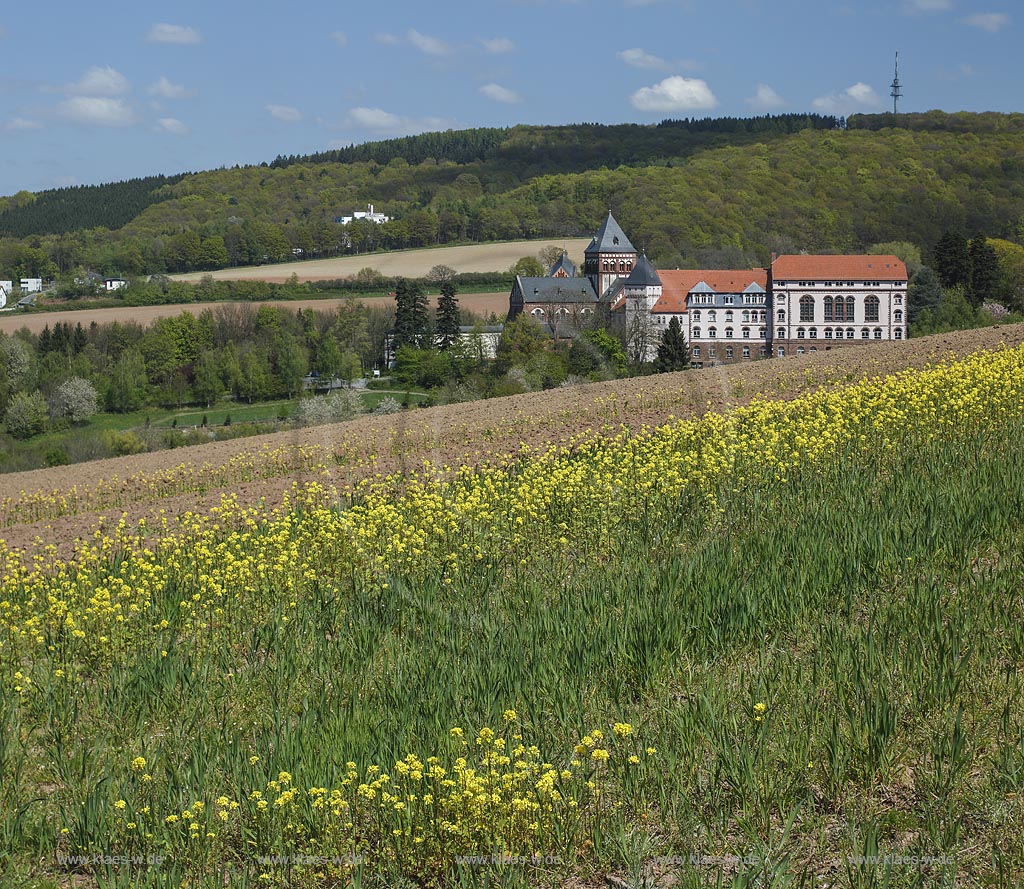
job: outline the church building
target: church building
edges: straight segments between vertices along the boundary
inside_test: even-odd
[[[656,270],[645,255],[639,254],[610,212],[586,250],[582,277],[564,253],[545,278],[517,277],[510,296],[509,321],[524,312],[543,324],[554,337],[567,337],[602,316],[623,332],[628,354],[634,360],[653,361],[662,336],[673,316],[679,318],[695,366],[814,352],[852,343],[905,340],[907,271],[904,263],[892,255],[791,255],[774,257],[768,269]]]

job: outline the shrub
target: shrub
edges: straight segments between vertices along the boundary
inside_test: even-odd
[[[393,396],[385,396],[377,404],[373,411],[373,415],[384,415],[397,413],[403,410],[402,406]]]
[[[296,411],[296,421],[302,425],[315,425],[351,419],[362,411],[362,403],[360,397],[355,391],[347,389],[339,391],[327,396],[309,398],[300,402]]]
[[[43,431],[46,423],[48,413],[46,401],[37,390],[31,394],[22,392],[15,394],[9,404],[5,420],[5,426],[11,436],[21,439],[27,439]]]

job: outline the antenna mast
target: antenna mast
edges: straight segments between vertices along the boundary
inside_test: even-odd
[[[893,111],[894,115],[898,113],[898,100],[903,96],[902,87],[899,80],[899,54],[897,50],[896,56],[894,80],[891,85],[891,90],[890,94],[893,99]]]

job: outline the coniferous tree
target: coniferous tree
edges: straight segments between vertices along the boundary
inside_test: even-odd
[[[440,288],[440,296],[438,301],[436,331],[438,348],[443,351],[448,349],[460,340],[459,319],[459,309],[455,295],[457,286],[450,278],[443,281]]]
[[[915,322],[925,310],[934,314],[942,300],[943,294],[938,278],[933,270],[927,266],[922,266],[909,285],[907,295],[909,322]]]
[[[933,267],[943,287],[950,288],[959,285],[969,285],[971,268],[970,256],[967,241],[961,234],[947,229],[937,243],[934,249],[934,260]]]
[[[987,302],[994,300],[1000,277],[998,258],[995,250],[988,242],[984,236],[978,235],[969,242],[969,253],[971,269],[969,294],[970,302],[976,307]]]
[[[660,373],[682,370],[689,367],[689,349],[678,318],[674,315],[671,320],[658,348],[655,364],[656,371]]]
[[[395,292],[396,310],[393,347],[395,352],[404,345],[420,348],[428,333],[427,301],[420,284],[405,278],[400,278],[397,283]]]

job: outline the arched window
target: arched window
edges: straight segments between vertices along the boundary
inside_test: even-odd
[[[805,350],[803,346],[799,346],[796,351],[797,355],[801,355],[805,354]]]
[[[764,339],[766,335],[766,328],[762,327],[759,330],[759,331],[758,335],[760,339]]]
[[[742,323],[746,324],[749,323],[750,318],[750,314],[749,310],[743,310],[742,315]]]
[[[709,316],[708,320],[711,322],[715,322],[717,319],[717,312],[714,310],[710,310],[708,314]]]
[[[733,328],[728,326],[725,330],[725,334],[726,338],[731,339],[733,338]]]
[[[865,316],[864,320],[867,322],[878,322],[879,318],[879,300],[877,296],[870,295],[865,298]]]
[[[759,353],[760,357],[766,357],[767,355],[767,347],[760,347],[759,349]]]
[[[742,336],[745,340],[750,338],[750,327],[742,327]]]
[[[902,340],[902,329],[897,327],[894,331],[894,338],[898,340]]]
[[[779,347],[777,351],[777,356],[780,357],[785,357],[785,348],[783,347]]]
[[[826,322],[835,320],[833,312],[833,298],[827,295],[824,299],[824,319]]]
[[[812,326],[809,330],[809,339],[817,339],[817,328]]]
[[[862,328],[861,335],[861,339],[869,339],[870,336],[869,329],[865,327],[866,328]]]
[[[778,329],[777,334],[778,339],[786,339],[786,328],[783,327]]]
[[[603,271],[608,271],[609,269],[609,264],[607,260],[604,260],[602,265]]]
[[[853,339],[855,334],[854,328],[847,328],[846,333],[846,339]]]
[[[804,327],[799,327],[797,333],[797,339],[806,339],[806,331]]]
[[[747,345],[742,348],[742,358],[750,359],[750,349]]]
[[[725,321],[730,324],[733,320],[733,311],[728,309],[725,313]]]
[[[694,327],[692,331],[692,337],[695,339],[701,339],[701,331],[700,327]]]
[[[874,338],[879,340],[882,339],[882,332],[881,328],[875,328],[874,331]]]
[[[625,271],[625,261],[620,259],[618,265],[618,269],[621,273],[621,271]]]
[[[810,295],[806,295],[800,298],[800,321],[814,321],[814,300]]]
[[[732,347],[727,347],[726,350],[726,358],[731,359],[734,357],[734,351]]]
[[[785,311],[781,309],[777,311],[777,322],[782,323],[785,321]]]
[[[701,318],[701,314],[700,310],[693,310],[691,314],[693,322],[700,322]]]
[[[895,324],[896,323],[902,323],[903,318],[903,314],[902,310],[895,310],[893,314]]]
[[[536,307],[531,311],[531,315],[535,318],[542,318],[545,312],[540,307]]]
[[[717,336],[717,328],[713,326],[708,329],[708,337],[711,339],[715,339]]]
[[[628,272],[632,270],[632,262],[627,260],[626,265],[626,271]]]
[[[824,331],[824,339],[832,339],[833,331],[831,327],[826,327]]]
[[[716,347],[714,346],[710,346],[708,352],[710,358],[715,358],[716,356]]]
[[[852,296],[848,296],[846,300],[846,321],[851,322],[855,320],[855,298]]]
[[[695,358],[700,358],[701,353],[700,346],[693,346],[692,351],[692,356]]]

